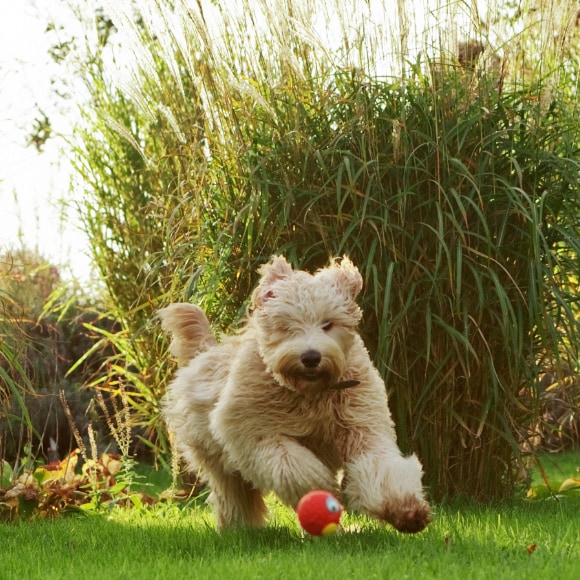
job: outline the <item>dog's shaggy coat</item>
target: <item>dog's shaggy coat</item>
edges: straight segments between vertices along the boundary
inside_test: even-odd
[[[337,494],[348,509],[359,511],[388,522],[402,532],[419,532],[429,523],[431,513],[421,485],[422,467],[416,456],[403,457],[398,447],[383,382],[357,332],[361,312],[355,300],[363,285],[358,269],[346,257],[313,274],[293,269],[283,257],[277,256],[260,268],[261,279],[252,296],[247,323],[241,332],[218,343],[202,310],[192,304],[174,304],[160,311],[163,328],[173,334],[171,349],[181,366],[169,388],[163,404],[163,414],[179,451],[191,469],[204,476],[210,486],[218,529],[233,525],[262,526],[267,512],[262,495],[273,490],[283,502],[294,508],[304,493],[320,488]]]

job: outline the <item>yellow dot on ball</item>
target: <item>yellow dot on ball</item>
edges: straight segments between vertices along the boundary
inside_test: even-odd
[[[334,533],[338,528],[339,527],[337,523],[328,523],[322,530],[320,535],[325,536]]]

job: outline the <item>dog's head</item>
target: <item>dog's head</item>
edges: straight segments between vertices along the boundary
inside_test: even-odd
[[[356,298],[362,288],[362,278],[358,270],[349,259],[335,260],[326,268],[320,270],[313,275],[303,271],[294,270],[282,256],[274,256],[270,262],[259,269],[261,276],[259,284],[253,293],[250,308],[252,325],[256,331],[261,355],[266,365],[280,383],[290,389],[303,393],[314,393],[337,385],[345,373],[349,351],[352,345],[361,316],[361,311],[356,302]]]

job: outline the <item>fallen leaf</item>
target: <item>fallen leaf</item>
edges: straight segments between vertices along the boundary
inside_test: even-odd
[[[122,465],[120,455],[116,454],[110,454],[106,452],[103,452],[100,461],[103,466],[107,471],[109,475],[113,476],[117,474],[120,470]]]
[[[75,471],[78,461],[78,454],[79,450],[75,449],[66,457],[61,461],[52,462],[35,470],[34,476],[41,485],[45,485],[49,482],[58,481],[72,482],[75,476]]]
[[[574,489],[580,489],[580,478],[567,478],[561,485],[558,491],[560,492],[569,490]]]
[[[7,490],[4,496],[5,500],[9,500],[13,498],[21,497],[25,500],[29,501],[38,499],[39,491],[36,487],[29,486],[19,482],[14,485],[11,489]]]

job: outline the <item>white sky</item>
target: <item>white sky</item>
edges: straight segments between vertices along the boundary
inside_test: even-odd
[[[45,32],[49,19],[61,19],[63,8],[60,1],[0,0],[0,132],[0,252],[19,246],[21,239],[30,249],[38,249],[39,253],[58,266],[71,264],[72,275],[86,281],[90,271],[86,238],[78,229],[73,208],[63,212],[59,204],[60,199],[68,198],[69,172],[67,159],[60,159],[62,138],[49,139],[43,154],[38,154],[35,148],[26,146],[27,136],[31,133],[35,118],[40,116],[37,105],[43,109],[53,125],[53,134],[70,135],[74,118],[74,106],[72,101],[66,115],[62,108],[69,106],[65,101],[57,109],[51,80],[60,72],[48,53],[52,40]]]

